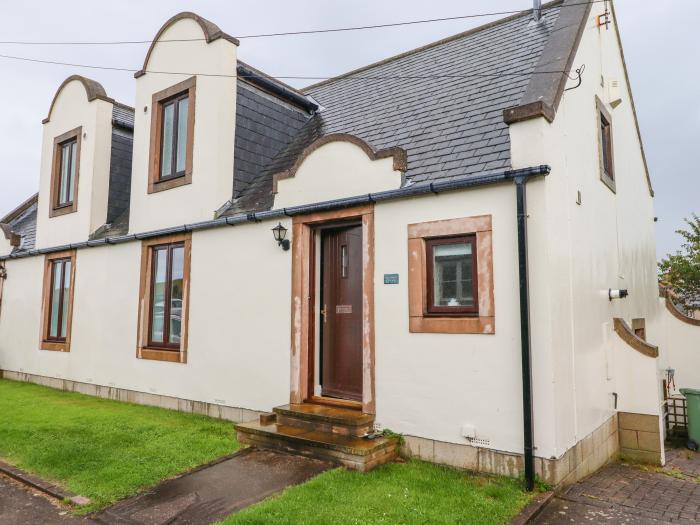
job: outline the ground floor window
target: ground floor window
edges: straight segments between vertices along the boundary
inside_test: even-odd
[[[184,256],[184,243],[172,243],[153,247],[151,257],[152,261],[151,282],[151,308],[149,314],[149,346],[179,349],[181,339]]]
[[[48,255],[45,260],[44,288],[43,293],[43,313],[41,350],[70,351],[70,335],[72,320],[73,298],[75,267],[75,251],[68,251]]]
[[[491,215],[485,215],[412,224],[408,225],[408,240],[409,328],[412,333],[477,333],[488,334],[495,333],[495,312],[493,292],[493,264]]]
[[[143,358],[186,363],[188,297],[189,293],[190,235],[175,235],[143,242],[142,249],[139,325],[138,357]]]
[[[444,314],[478,313],[477,289],[476,235],[460,237],[451,237],[431,238],[426,240],[427,261],[426,266],[428,272],[427,285],[428,296],[427,309],[429,313]]]

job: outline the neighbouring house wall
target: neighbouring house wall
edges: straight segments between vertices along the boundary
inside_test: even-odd
[[[39,196],[37,217],[36,248],[43,248],[85,241],[90,234],[105,223],[107,214],[112,129],[112,103],[99,98],[89,101],[86,89],[80,80],[72,80],[63,86],[57,94],[48,119],[44,124],[41,160]],[[82,131],[77,195],[77,212],[50,217],[51,197],[51,180],[54,152],[54,138],[81,126]]]
[[[215,211],[230,197],[233,180],[236,86],[236,45],[222,37],[209,43],[203,40],[203,32],[199,24],[191,18],[183,18],[175,22],[159,35],[159,40],[177,40],[200,39],[195,41],[155,43],[146,66],[146,70],[188,73],[181,75],[165,75],[148,72],[136,79],[134,144],[132,168],[130,214],[130,232],[137,233],[177,225],[213,219]],[[196,75],[195,112],[194,123],[192,183],[167,190],[148,194],[148,182],[151,122],[156,108],[152,106],[152,95],[191,77],[196,73],[224,76],[210,76]]]
[[[687,388],[700,389],[700,321],[696,319],[687,319],[679,318],[680,312],[675,315],[671,310],[672,306],[668,305],[665,296],[658,299],[658,314],[648,328],[648,333],[659,343],[661,351],[659,361],[659,366],[663,372],[668,368],[674,369],[674,385],[670,385],[670,394],[679,394],[680,388]],[[663,377],[667,377],[664,372]]]
[[[290,257],[273,243],[268,223],[196,233],[193,237],[192,246],[188,363],[184,364],[136,359],[136,332],[141,248],[139,242],[77,251],[76,255],[72,339],[69,353],[39,350],[43,256],[7,261],[8,280],[4,289],[4,306],[0,323],[0,369],[235,407],[267,410],[289,400],[289,375]]]
[[[11,253],[14,247],[12,245],[10,239],[5,236],[3,231],[0,231],[0,255],[5,255]]]
[[[601,4],[592,7],[573,66],[586,65],[581,85],[564,93],[555,119],[551,124],[542,118],[510,125],[513,168],[547,163],[553,169],[545,180],[528,186],[528,211],[547,218],[541,223],[530,215],[530,256],[531,290],[541,290],[531,298],[535,410],[535,421],[539,418],[538,407],[551,404],[554,415],[554,436],[542,435],[536,427],[535,444],[538,448],[554,439],[553,456],[558,457],[613,415],[616,379],[630,375],[630,369],[610,370],[613,357],[613,317],[651,319],[656,309],[655,236],[653,222],[653,205],[636,128],[630,93],[627,89],[615,24],[608,30],[596,28],[595,17],[605,9]],[[600,180],[596,95],[604,102],[612,117],[616,194]],[[626,299],[609,301],[608,288],[626,288],[630,294]],[[651,374],[644,388],[656,392],[659,388]],[[619,98],[621,102],[614,110],[608,103]],[[649,406],[650,413],[658,413],[660,407]],[[571,80],[566,87],[573,88],[578,82]],[[582,204],[576,204],[579,190]],[[611,89],[615,81],[619,89]]]
[[[620,437],[620,451],[623,458],[641,462],[663,465],[665,461],[663,442],[663,421],[661,408],[664,399],[658,358],[645,355],[624,339],[634,338],[630,331],[626,335],[621,332],[621,336],[612,338],[612,359],[609,365],[609,376],[613,378],[614,388],[618,396],[619,427]],[[652,346],[647,349],[656,350]]]

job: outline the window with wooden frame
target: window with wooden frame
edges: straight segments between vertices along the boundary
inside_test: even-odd
[[[192,167],[195,99],[196,77],[193,77],[152,95],[152,105],[150,152],[148,193],[158,192],[191,183]]]
[[[50,217],[58,216],[77,211],[77,202],[80,159],[80,148],[83,128],[79,127],[55,138],[54,141],[51,182],[51,194]]]
[[[42,332],[40,348],[44,350],[61,351],[66,352],[70,351],[70,342],[74,289],[75,265],[75,251],[67,251],[47,255],[45,261],[42,309]]]
[[[598,116],[598,135],[599,153],[600,175],[601,180],[614,192],[616,191],[614,161],[612,119],[603,102],[596,96],[596,105]]]
[[[191,238],[189,234],[185,234],[143,241],[142,248],[141,276],[137,357],[141,358],[186,363],[188,304],[189,296],[190,246]]]
[[[443,315],[478,314],[477,266],[476,253],[476,235],[470,236],[429,238],[425,240],[426,252],[426,272],[427,300],[426,309],[428,315]]]
[[[475,333],[488,334],[495,333],[495,309],[494,305],[491,216],[486,215],[413,224],[408,225],[408,241],[409,261],[408,276],[409,298],[409,328],[412,333]]]

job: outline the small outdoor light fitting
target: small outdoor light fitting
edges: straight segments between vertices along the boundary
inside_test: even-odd
[[[286,237],[287,233],[287,229],[281,223],[277,223],[279,224],[272,229],[274,237],[278,244],[278,246],[281,246],[283,250],[287,251],[290,247],[290,241]]]

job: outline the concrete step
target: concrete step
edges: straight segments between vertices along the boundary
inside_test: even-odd
[[[278,424],[305,429],[311,431],[325,432],[354,437],[363,437],[373,429],[374,415],[366,414],[356,410],[309,403],[282,405],[273,409]]]
[[[398,449],[398,442],[397,438],[379,437],[372,439],[361,438],[329,432],[317,431],[276,423],[264,424],[256,422],[236,424],[239,442],[263,448],[275,449],[333,462],[355,470],[366,471],[392,460],[396,457]]]

